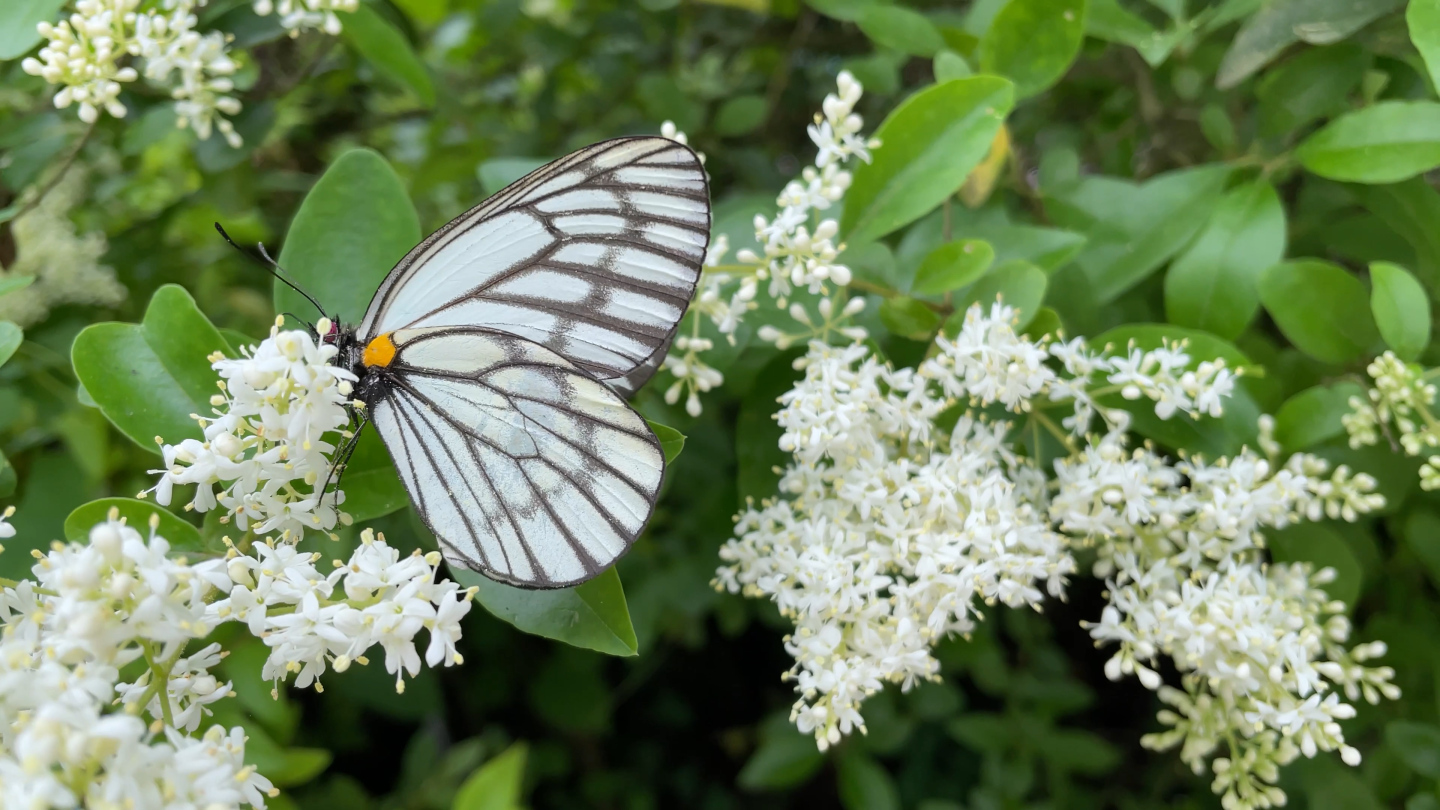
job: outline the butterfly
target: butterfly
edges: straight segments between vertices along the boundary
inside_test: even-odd
[[[597,143],[537,169],[437,230],[402,258],[380,285],[360,323],[326,336],[341,349],[336,361],[354,371],[365,418],[377,428],[414,506],[449,561],[505,583],[533,589],[572,586],[598,575],[627,551],[652,515],[666,464],[659,442],[646,421],[625,400],[658,369],[696,288],[709,239],[711,216],[706,176],[698,156],[686,146],[661,137],[627,137]]]

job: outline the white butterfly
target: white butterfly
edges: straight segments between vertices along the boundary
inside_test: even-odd
[[[657,369],[693,294],[709,238],[710,214],[706,176],[695,153],[673,140],[636,136],[597,143],[534,171],[432,234],[400,261],[381,284],[358,327],[335,334],[343,362],[360,377],[356,391],[394,460],[413,504],[451,562],[513,585],[540,588],[568,587],[596,576],[626,552],[652,513],[664,471],[664,453],[646,421],[624,401]]]

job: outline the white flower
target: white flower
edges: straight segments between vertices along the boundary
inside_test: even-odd
[[[319,343],[306,331],[280,331],[278,319],[270,337],[255,347],[246,347],[238,359],[229,359],[218,353],[210,358],[221,379],[221,393],[213,397],[214,419],[198,417],[206,440],[187,439],[176,445],[161,444],[165,468],[151,471],[161,477],[151,490],[159,503],[168,505],[174,485],[195,484],[198,491],[189,507],[203,512],[221,505],[238,528],[258,534],[279,534],[283,539],[298,540],[308,530],[330,531],[338,523],[349,519],[336,508],[343,500],[343,492],[315,493],[331,475],[330,453],[336,448],[324,438],[335,433],[348,438],[350,394],[355,375],[330,363],[338,350],[331,344]],[[318,325],[322,332],[328,328],[328,319]]]
[[[0,512],[0,539],[7,539],[15,536],[16,531],[13,526],[9,524],[8,519],[12,517],[15,512],[15,507],[11,506]]]

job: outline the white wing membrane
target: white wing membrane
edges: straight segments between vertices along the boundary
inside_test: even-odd
[[[595,576],[623,554],[648,520],[663,476],[664,456],[648,425],[617,393],[548,348],[511,335],[479,329],[434,327],[394,332],[398,356],[385,371],[391,382],[385,397],[371,406],[371,414],[413,500],[452,563],[477,570],[502,581],[534,587],[564,587]]]
[[[613,382],[624,392],[632,391],[652,373],[694,291],[709,237],[710,214],[705,174],[695,154],[683,145],[657,136],[609,140],[574,153],[528,175],[441,229],[412,251],[392,271],[376,295],[357,333],[362,343],[384,332],[431,327],[478,327],[507,332],[535,342],[564,357],[595,378]]]

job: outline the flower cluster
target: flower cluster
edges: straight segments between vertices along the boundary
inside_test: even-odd
[[[348,522],[348,516],[338,510],[344,493],[322,490],[332,469],[329,455],[336,448],[323,438],[334,431],[348,438],[350,396],[355,375],[330,363],[338,350],[333,344],[318,343],[308,331],[280,331],[283,320],[278,318],[269,338],[232,360],[217,352],[209,358],[221,379],[212,417],[195,416],[204,433],[204,440],[187,439],[176,445],[161,443],[165,468],[151,471],[161,476],[156,486],[140,495],[154,494],[159,503],[169,505],[175,485],[197,485],[193,501],[186,506],[202,512],[221,506],[228,512],[221,522],[234,521],[238,529],[260,535],[278,533],[284,541],[297,541],[306,530],[330,531],[339,522]],[[330,322],[325,318],[316,326],[322,334],[329,330]]]
[[[0,805],[7,807],[264,807],[273,785],[245,761],[245,730],[207,724],[208,706],[234,693],[210,671],[226,656],[218,642],[188,650],[221,623],[238,620],[272,649],[261,676],[279,682],[296,672],[298,686],[316,685],[328,666],[342,672],[353,663],[367,664],[366,652],[378,644],[401,692],[403,673],[418,674],[421,658],[414,641],[422,628],[430,635],[424,661],[431,666],[460,664],[455,646],[474,593],[436,576],[440,554],[403,556],[367,529],[352,556],[327,576],[313,567],[318,555],[301,553],[291,544],[255,543],[247,552],[231,546],[227,557],[192,563],[174,555],[152,520],[148,537],[113,514],[91,531],[88,544],[58,544],[33,567],[34,579],[5,584],[0,599]],[[146,666],[133,681],[122,680],[121,669],[141,660]],[[0,538],[14,533],[6,522],[0,516]]]
[[[776,200],[780,210],[772,220],[758,214],[754,220],[756,239],[762,251],[741,250],[736,257],[743,265],[753,266],[756,279],[769,281],[769,293],[783,307],[792,288],[803,287],[816,294],[829,282],[843,287],[851,282],[851,269],[837,261],[842,248],[834,243],[839,224],[828,218],[810,228],[811,218],[840,201],[851,183],[851,175],[842,166],[853,157],[869,162],[869,148],[879,144],[865,141],[860,134],[864,120],[852,110],[863,94],[863,86],[846,70],[837,76],[837,94],[829,94],[822,103],[822,113],[807,130],[818,151],[813,167],[805,167],[800,178],[789,183]]]
[[[1198,773],[1223,744],[1227,749],[1212,762],[1216,790],[1229,810],[1284,804],[1284,795],[1274,784],[1278,768],[1298,756],[1339,749],[1346,763],[1357,764],[1360,753],[1347,745],[1337,721],[1354,715],[1354,707],[1343,700],[1397,698],[1389,667],[1367,668],[1358,664],[1385,652],[1381,643],[1344,648],[1350,632],[1344,604],[1331,599],[1322,588],[1335,577],[1332,569],[1312,570],[1308,564],[1265,564],[1262,530],[1326,518],[1351,520],[1384,504],[1371,478],[1302,453],[1282,464],[1248,450],[1211,464],[1195,458],[1172,462],[1148,449],[1127,449],[1123,436],[1112,433],[1075,456],[1056,462],[1057,491],[1050,504],[1050,517],[1061,530],[1098,551],[1094,574],[1107,580],[1110,603],[1089,630],[1097,642],[1118,645],[1105,670],[1112,680],[1131,673],[1171,707],[1159,715],[1168,731],[1147,736],[1141,743],[1158,750],[1180,745],[1182,759]],[[1182,688],[1166,687],[1155,668],[1163,655],[1182,675]]]
[[[104,233],[98,230],[80,235],[69,213],[83,197],[86,187],[84,173],[73,167],[69,173],[30,209],[13,220],[10,225],[15,241],[16,259],[0,271],[0,280],[29,276],[36,280],[28,286],[0,297],[0,320],[12,320],[23,327],[42,321],[53,308],[69,304],[114,306],[123,301],[127,290],[117,281],[113,269],[100,263],[109,248]],[[27,205],[37,192],[33,187],[22,196],[21,203]]]
[[[230,694],[230,686],[207,672],[220,658],[215,644],[184,658],[186,645],[207,635],[214,625],[206,599],[226,573],[220,560],[191,564],[168,555],[168,543],[151,529],[148,538],[113,516],[90,531],[89,544],[58,544],[47,554],[38,553],[33,578],[0,588],[0,769],[0,805],[7,807],[265,807],[265,795],[275,793],[271,783],[245,762],[244,730],[212,726],[198,738],[189,734],[199,728],[207,704]],[[149,665],[137,682],[121,682],[121,668],[142,658]]]
[[[120,119],[129,112],[120,98],[123,85],[145,78],[168,90],[174,100],[178,126],[191,128],[204,140],[216,130],[235,148],[243,142],[228,117],[238,114],[241,108],[232,77],[240,67],[229,52],[229,37],[220,31],[199,32],[197,12],[208,0],[167,0],[142,9],[142,0],[76,0],[73,11],[65,20],[39,23],[38,31],[47,41],[36,56],[22,61],[24,71],[61,87],[52,100],[58,110],[75,105],[81,121],[94,124],[103,112]],[[281,0],[277,9],[271,0],[259,0],[254,4],[257,14],[280,13],[281,23],[294,34],[305,28],[322,28],[329,34],[338,34],[341,26],[335,11],[355,11],[359,0]],[[130,62],[137,58],[144,73]]]
[[[212,606],[218,618],[243,622],[272,649],[261,676],[276,683],[295,673],[297,686],[321,688],[319,678],[329,666],[342,673],[354,662],[366,664],[365,652],[377,644],[384,649],[386,671],[396,676],[397,691],[404,692],[403,674],[418,675],[421,659],[414,642],[421,628],[429,632],[425,661],[430,667],[463,663],[455,645],[460,636],[459,620],[469,612],[475,589],[461,591],[455,582],[436,578],[440,553],[402,555],[368,528],[349,562],[335,561],[335,570],[324,576],[314,566],[320,555],[300,552],[291,544],[256,543],[249,555],[232,548],[227,558],[228,596]]]
[[[794,334],[769,325],[760,327],[760,338],[785,345],[811,337],[824,338],[837,329],[852,337],[863,332],[843,324],[863,308],[862,299],[846,300],[844,287],[852,281],[851,269],[838,261],[844,247],[833,242],[839,225],[828,218],[811,227],[811,219],[841,200],[852,179],[844,164],[852,158],[870,160],[869,149],[877,144],[862,137],[863,119],[852,111],[864,92],[860,83],[847,71],[837,77],[837,93],[828,95],[808,132],[818,151],[813,166],[804,168],[801,177],[789,183],[777,198],[778,211],[772,220],[758,214],[754,220],[756,238],[763,255],[747,248],[736,253],[737,264],[721,264],[731,246],[724,233],[717,236],[706,253],[705,269],[694,297],[689,336],[677,341],[663,368],[676,378],[665,394],[672,405],[685,395],[687,412],[697,417],[702,411],[700,396],[723,383],[723,375],[704,361],[703,353],[713,348],[713,341],[700,335],[703,316],[731,343],[747,314],[758,308],[761,282],[768,282],[767,293],[773,304],[791,315],[803,329]],[[836,298],[821,300],[823,324],[817,325],[806,308],[788,301],[797,286],[816,294],[829,292],[828,286],[837,287]],[[662,135],[686,144],[687,136],[668,121],[662,126]]]
[[[1101,407],[1105,392],[1151,403],[1156,416],[1219,415],[1236,377],[1222,360],[1195,362],[1182,344],[1095,350],[1082,340],[1033,340],[1014,331],[1014,311],[998,303],[987,313],[972,305],[954,339],[938,337],[931,357],[914,369],[892,369],[860,342],[842,348],[815,341],[799,363],[806,376],[780,400],[781,449],[794,454],[775,498],[746,508],[722,554],[716,587],[772,599],[797,627],[785,640],[798,696],[791,718],[824,748],[862,724],[859,703],[888,682],[908,687],[939,672],[929,648],[941,638],[973,627],[976,603],[1039,606],[1046,594],[1059,598],[1075,565],[1072,548],[1096,548],[1095,575],[1108,580],[1110,604],[1091,632],[1098,642],[1120,644],[1105,672],[1114,679],[1133,673],[1151,690],[1162,687],[1156,659],[1165,655],[1183,675],[1186,690],[1164,689],[1170,731],[1145,739],[1154,748],[1182,743],[1185,761],[1198,769],[1222,741],[1231,741],[1230,755],[1213,763],[1227,808],[1263,807],[1275,799],[1274,769],[1290,757],[1338,748],[1348,763],[1356,758],[1334,721],[1354,711],[1334,690],[1369,699],[1395,695],[1388,669],[1358,665],[1384,651],[1373,644],[1345,650],[1349,629],[1342,610],[1321,588],[1334,574],[1300,565],[1264,565],[1262,530],[1304,520],[1353,519],[1382,505],[1373,480],[1305,454],[1284,462],[1246,450],[1230,459],[1162,458],[1148,446],[1131,449],[1128,412]],[[1040,430],[1049,431],[1069,452],[1046,470],[1037,460]],[[973,409],[1000,405],[1027,423],[988,419]],[[1265,418],[1260,445],[1274,450]],[[1061,428],[1045,412],[1068,411]],[[1089,432],[1097,416],[1105,430]]]
[[[1367,392],[1367,397],[1351,397],[1349,401],[1351,412],[1342,417],[1342,422],[1350,438],[1350,445],[1355,448],[1376,444],[1384,434],[1411,456],[1427,455],[1440,444],[1440,423],[1432,411],[1436,396],[1436,387],[1430,380],[1432,375],[1417,364],[1404,362],[1388,350],[1369,364],[1367,371],[1374,384]],[[1440,488],[1440,455],[1429,455],[1420,472],[1422,489],[1430,490]]]

